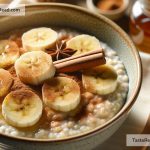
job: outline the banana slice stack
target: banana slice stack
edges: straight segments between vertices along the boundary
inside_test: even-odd
[[[36,28],[28,31],[23,34],[22,39],[22,43],[23,47],[27,52],[23,54],[19,57],[19,49],[16,43],[11,41],[5,40],[0,41],[0,68],[4,68],[14,64],[15,69],[17,77],[25,84],[38,85],[43,84],[42,89],[42,96],[43,100],[42,101],[38,95],[27,88],[21,88],[10,92],[11,87],[13,83],[13,79],[10,73],[4,69],[0,69],[0,97],[6,96],[3,101],[2,106],[2,114],[4,118],[7,122],[13,126],[18,127],[28,127],[32,126],[37,123],[42,115],[43,105],[48,107],[56,111],[69,114],[75,114],[80,110],[82,106],[81,95],[80,87],[76,81],[70,78],[66,77],[54,77],[55,73],[55,67],[52,61],[52,57],[44,51],[48,48],[52,47],[56,42],[58,38],[58,34],[50,28],[43,28]],[[82,76],[82,84],[86,90],[99,95],[105,95],[114,92],[117,87],[117,75],[115,71],[112,66],[107,65],[103,65],[92,69],[83,71]],[[77,50],[77,51],[74,55],[84,54],[84,53],[101,48],[100,41],[96,37],[84,34],[71,38],[67,42],[65,47],[70,48]]]

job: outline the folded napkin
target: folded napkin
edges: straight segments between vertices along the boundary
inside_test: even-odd
[[[150,112],[150,95],[149,97],[150,91],[150,54],[140,53],[141,59],[142,59],[143,73],[143,81],[140,93],[136,102],[134,105],[132,110],[128,118],[127,119],[116,133],[107,140],[107,141],[96,148],[93,150],[105,150],[103,149],[110,150],[126,150],[129,148],[127,147],[126,146],[126,134],[137,134],[141,133],[145,125]]]

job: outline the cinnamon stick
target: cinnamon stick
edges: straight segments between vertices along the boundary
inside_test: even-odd
[[[56,67],[56,71],[59,72],[72,72],[85,69],[89,69],[89,68],[104,64],[106,63],[105,57],[104,53],[102,49],[98,49],[100,50],[91,51],[87,53],[76,56],[70,57],[65,59],[59,60],[54,62],[54,66]]]
[[[54,64],[56,64],[68,61],[79,58],[84,57],[90,55],[101,53],[103,53],[103,50],[102,49],[98,49],[98,50],[91,51],[84,54],[79,55],[70,57],[65,59],[59,60],[54,62]]]

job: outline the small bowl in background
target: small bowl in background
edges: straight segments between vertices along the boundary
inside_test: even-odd
[[[98,8],[97,3],[99,3],[97,2],[102,0],[100,0],[86,0],[87,8],[93,12],[95,13],[99,13],[103,15],[112,20],[116,20],[122,17],[125,13],[129,5],[129,0],[121,0],[123,1],[121,7],[111,10],[105,10]]]

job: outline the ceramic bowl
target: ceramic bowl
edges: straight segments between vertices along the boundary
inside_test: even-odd
[[[4,32],[11,31],[15,29],[27,27],[31,26],[33,27],[46,26],[50,26],[67,27],[72,28],[97,37],[102,41],[106,43],[111,47],[116,50],[120,58],[123,62],[126,68],[129,79],[129,91],[127,97],[126,102],[122,109],[110,120],[102,126],[95,129],[89,132],[76,136],[62,139],[58,140],[52,140],[48,139],[44,140],[40,139],[32,139],[24,137],[12,137],[8,135],[1,134],[0,139],[3,146],[7,145],[12,149],[22,150],[33,149],[40,149],[63,150],[90,150],[97,146],[103,142],[107,139],[119,128],[126,118],[134,103],[135,102],[139,92],[141,83],[141,63],[138,52],[126,33],[119,27],[111,21],[103,16],[94,14],[82,8],[75,6],[64,4],[42,4],[30,5],[26,7],[26,16],[10,17],[0,17],[0,34],[3,34]]]
[[[123,0],[123,4],[122,7],[119,8],[114,10],[106,11],[102,10],[97,7],[96,8],[95,2],[96,4],[96,0],[86,0],[87,8],[90,8],[88,9],[95,13],[101,14],[112,20],[116,20],[122,17],[125,13],[125,12],[127,9],[129,5],[129,0]]]

